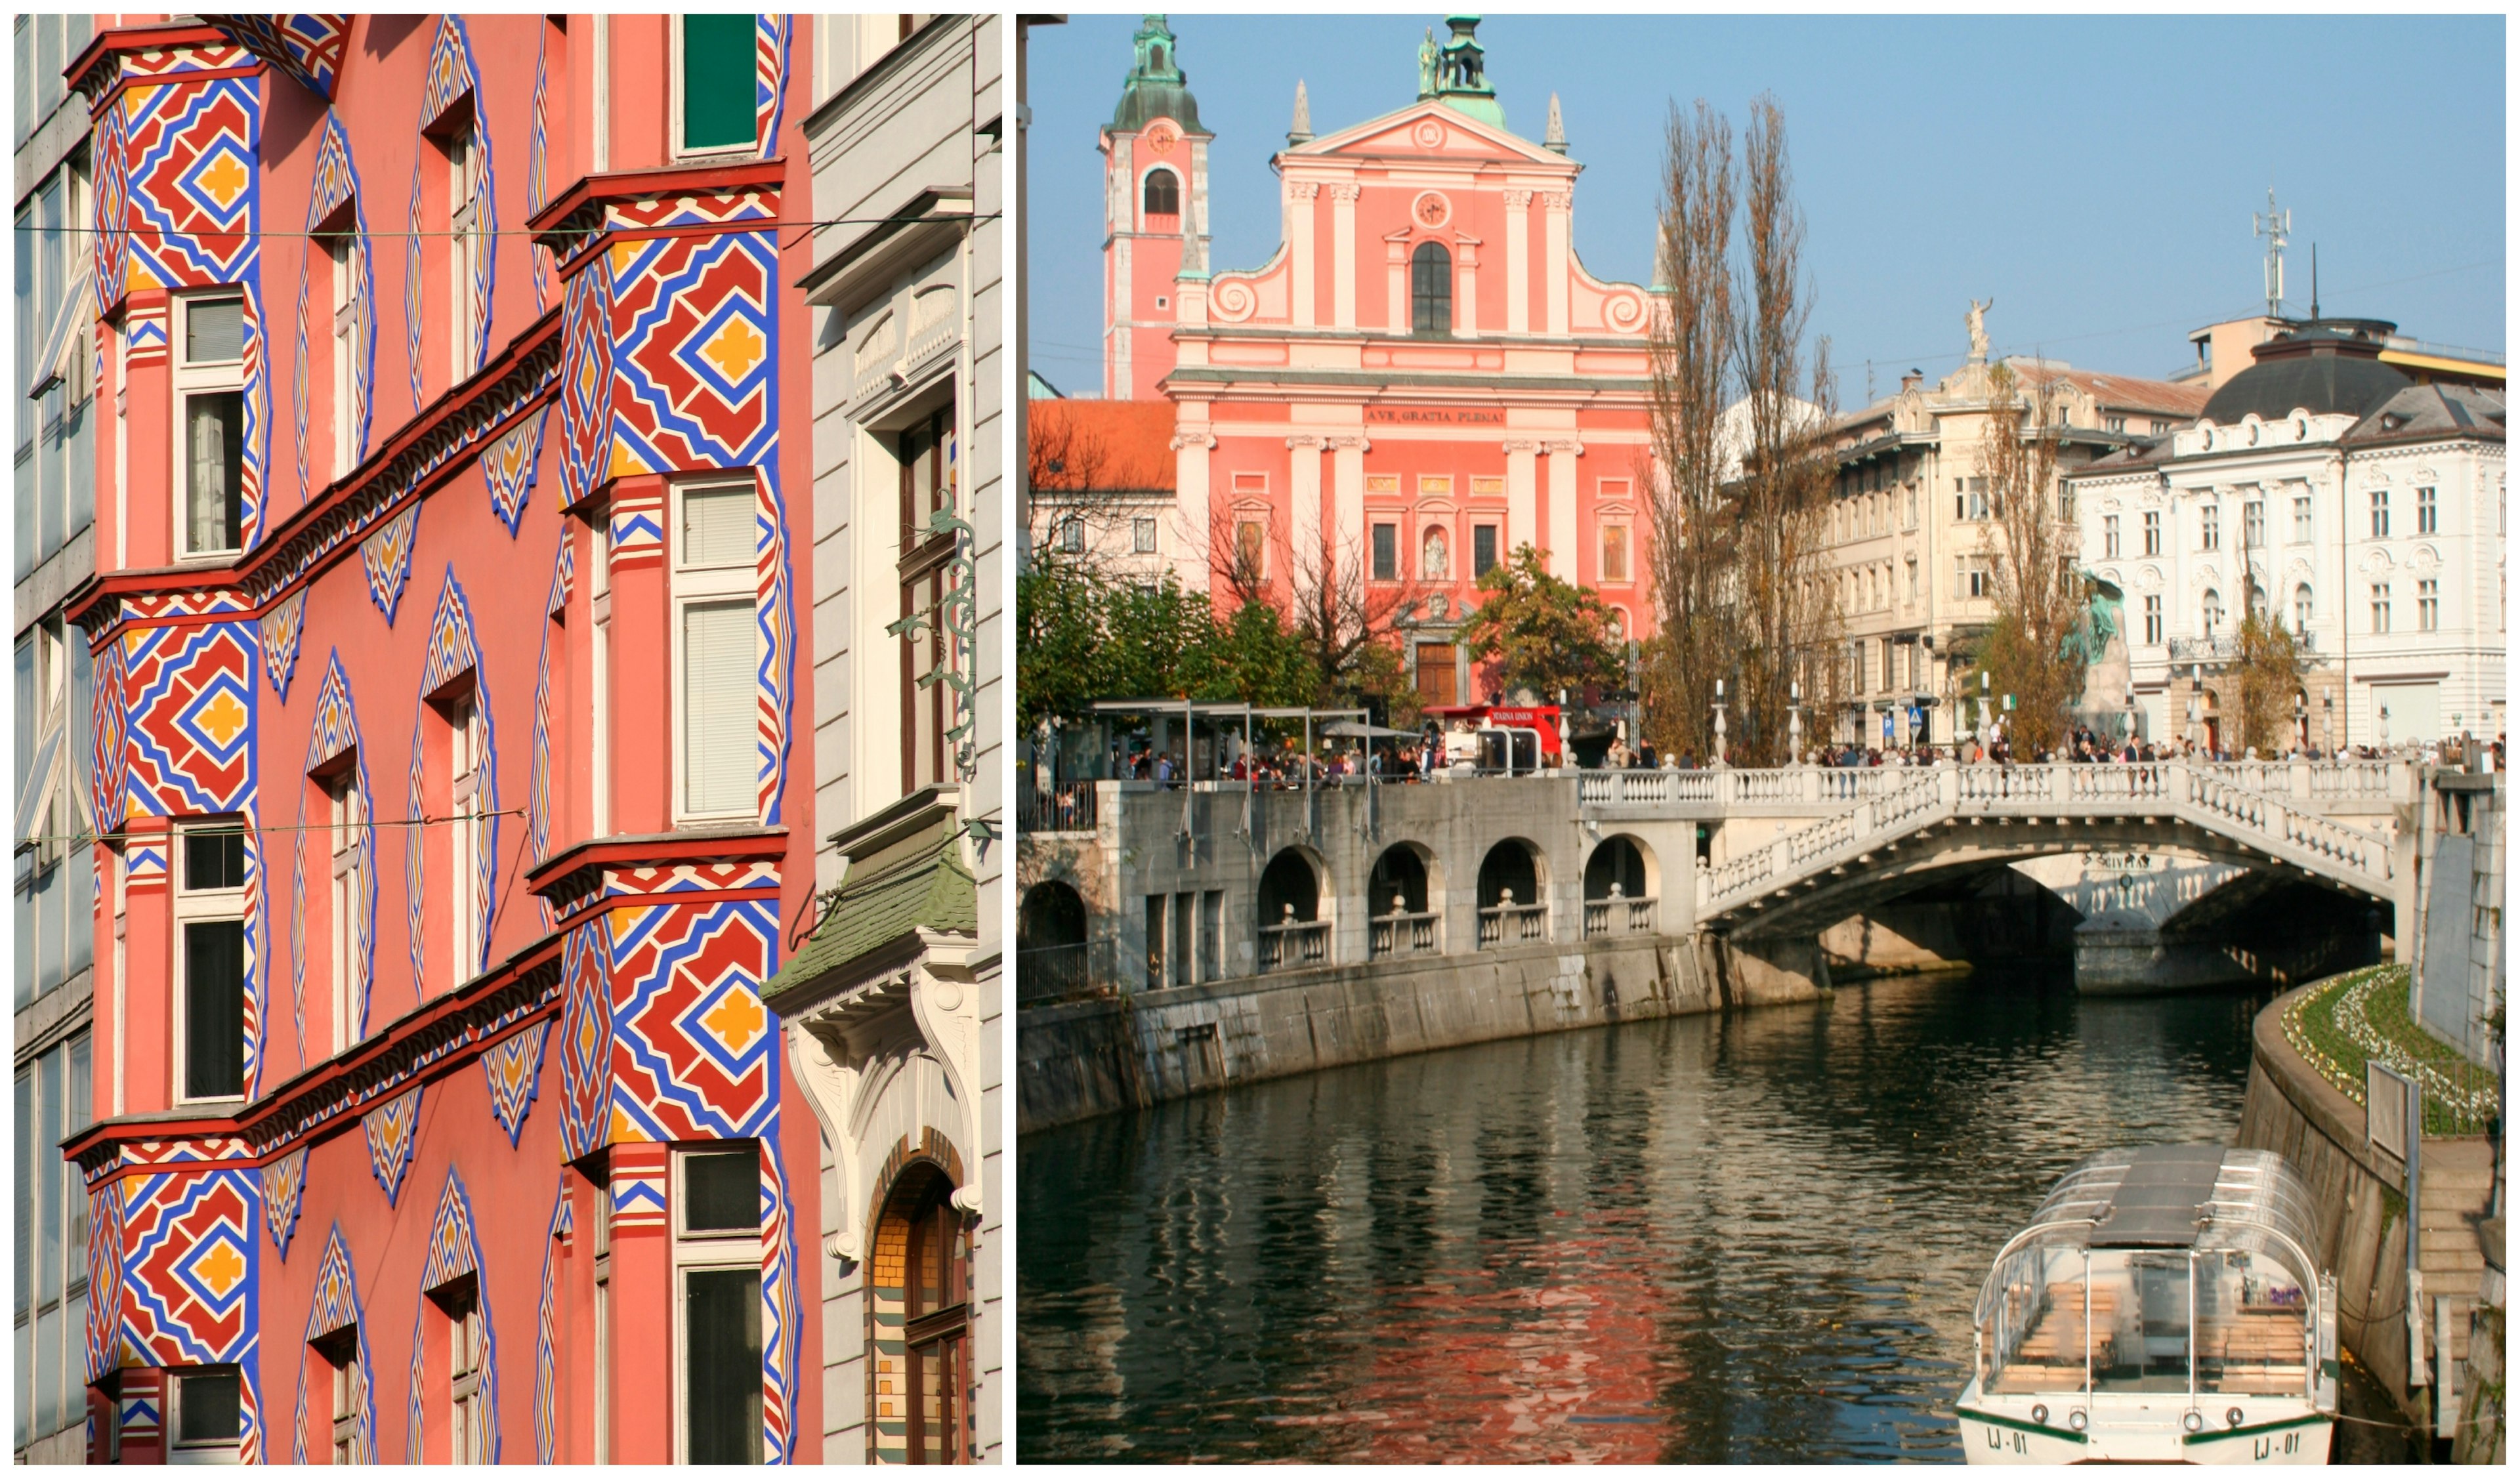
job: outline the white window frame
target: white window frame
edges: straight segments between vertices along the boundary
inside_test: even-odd
[[[349,1358],[336,1365],[330,1355],[319,1350],[316,1355],[329,1367],[332,1409],[332,1432],[331,1462],[336,1465],[354,1465],[366,1462],[360,1416],[365,1375],[357,1355],[359,1337],[355,1323],[330,1333],[325,1339],[339,1343]]]
[[[2391,631],[2391,588],[2388,583],[2377,582],[2370,584],[2371,619],[2371,635],[2389,635]]]
[[[367,307],[359,294],[355,267],[357,247],[355,236],[345,232],[331,239],[326,251],[332,287],[333,405],[332,480],[337,481],[348,474],[357,461],[355,399],[355,367],[360,324]]]
[[[2160,646],[2163,640],[2163,626],[2162,598],[2157,595],[2145,595],[2143,608],[2145,640],[2145,646]]]
[[[2103,516],[2103,559],[2121,559],[2121,532],[2119,515],[2109,515]]]
[[[2306,544],[2312,542],[2314,535],[2314,500],[2308,496],[2296,496],[2293,500],[2293,523],[2292,544]]]
[[[482,957],[480,860],[486,848],[486,782],[490,762],[476,682],[447,705],[450,864],[450,990],[458,988],[480,972]]]
[[[467,111],[465,122],[442,140],[448,167],[448,182],[450,385],[462,382],[477,370],[476,354],[478,332],[472,288],[484,245],[480,230],[481,152],[477,141],[478,112],[477,97]]]
[[[2199,551],[2204,552],[2219,552],[2219,505],[2209,502],[2200,504],[2198,508]]]
[[[2423,535],[2439,533],[2439,503],[2437,486],[2418,486],[2416,490],[2417,534]]]
[[[447,1324],[450,1462],[474,1466],[490,1462],[487,1392],[482,1373],[486,1361],[486,1339],[478,1276],[476,1272],[469,1296],[469,1307],[460,1315],[443,1312]]]
[[[689,18],[687,14],[676,13],[668,17],[668,38],[669,124],[672,158],[677,161],[733,158],[760,153],[759,124],[756,120],[754,138],[746,143],[698,148],[686,146],[683,136],[685,117],[685,69],[683,60],[686,44],[683,22]],[[837,17],[821,17],[818,22],[835,21]]]
[[[211,822],[178,829],[169,833],[169,893],[175,962],[169,996],[174,1028],[170,1057],[172,1084],[171,1101],[178,1104],[238,1103],[244,1100],[244,1094],[194,1098],[185,1092],[189,1043],[187,1013],[187,924],[229,919],[244,920],[246,887],[196,890],[188,886],[186,855],[190,835],[243,830],[240,822]]]
[[[2162,548],[2163,530],[2163,520],[2159,510],[2144,511],[2142,517],[2143,557],[2159,557]]]
[[[2269,548],[2267,537],[2263,500],[2249,500],[2243,504],[2243,551]]]
[[[1136,517],[1132,519],[1133,554],[1158,554],[1156,519],[1150,517]]]
[[[2368,490],[2370,539],[2382,539],[2389,537],[2389,491],[2385,486]]]
[[[333,1032],[333,1053],[339,1054],[361,1040],[354,1020],[360,976],[366,967],[365,951],[361,949],[359,914],[364,893],[364,837],[369,821],[365,798],[357,785],[357,760],[354,752],[326,783],[332,864],[331,919]]]
[[[2418,630],[2422,632],[2437,632],[2440,628],[2440,581],[2436,579],[2419,579],[2417,583]]]
[[[242,551],[243,529],[232,531],[238,543],[216,549],[196,550],[191,547],[191,467],[187,401],[192,395],[224,392],[245,393],[242,346],[238,360],[194,364],[188,361],[189,318],[198,305],[218,302],[244,303],[243,294],[234,289],[222,288],[174,296],[168,311],[168,361],[173,409],[170,436],[172,456],[174,549],[180,561],[229,560]]]
[[[669,492],[670,586],[669,612],[672,669],[672,753],[673,812],[677,822],[721,822],[757,817],[757,801],[748,797],[742,805],[721,812],[699,812],[690,806],[687,706],[689,692],[686,664],[686,610],[696,606],[742,604],[749,609],[757,600],[757,554],[737,562],[708,565],[693,564],[685,541],[685,505],[690,495],[741,492],[756,502],[759,495],[757,478],[748,472],[737,477],[712,476],[674,484]],[[757,628],[753,635],[752,664],[757,667],[760,655]]]
[[[1633,583],[1636,552],[1632,525],[1624,521],[1599,524],[1598,547],[1597,555],[1597,568],[1601,584],[1625,586]],[[1614,530],[1618,537],[1622,567],[1615,575],[1608,570],[1608,556]]]
[[[697,1155],[727,1154],[748,1146],[757,1149],[757,1142],[721,1142],[674,1151],[671,1172],[672,1237],[671,1262],[672,1292],[671,1342],[673,1349],[673,1462],[689,1463],[688,1382],[688,1285],[685,1275],[698,1269],[739,1268],[757,1273],[761,1267],[762,1247],[760,1228],[692,1232],[684,1226],[690,1199],[685,1192],[688,1164]]]

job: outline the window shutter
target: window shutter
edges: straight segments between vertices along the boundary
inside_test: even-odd
[[[755,18],[749,15],[698,14],[683,17],[683,146],[687,151],[746,146],[756,143],[754,68]]]
[[[684,609],[683,725],[686,810],[694,814],[724,814],[753,810],[755,772],[754,605],[746,601],[689,605]]]

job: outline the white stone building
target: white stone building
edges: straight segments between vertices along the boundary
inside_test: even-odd
[[[2498,366],[2470,364],[2430,372],[2391,351],[2394,326],[2372,320],[2304,322],[2255,347],[2255,364],[2219,386],[2192,425],[2101,458],[2068,475],[2086,567],[2122,590],[2131,694],[2090,695],[2099,707],[2133,706],[2143,736],[2211,744],[2224,740],[2228,698],[2218,691],[2246,611],[2270,607],[2303,644],[2307,664],[2296,741],[2319,748],[2429,742],[2459,732],[2501,734],[2505,701],[2506,598],[2505,398]]]

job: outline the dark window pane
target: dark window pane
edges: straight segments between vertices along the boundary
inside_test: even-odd
[[[684,18],[683,90],[683,139],[686,149],[701,149],[754,144],[756,137],[755,103],[755,18],[749,15],[691,15]]]
[[[1373,578],[1380,580],[1396,579],[1396,526],[1384,523],[1372,525],[1372,549]]]
[[[729,1268],[686,1271],[685,1416],[689,1462],[754,1463],[761,1461],[761,1370],[759,1272],[755,1269]]]
[[[209,1368],[178,1375],[178,1443],[232,1441],[241,1436],[239,1371],[232,1367]]]
[[[58,1300],[63,1288],[62,1240],[64,1232],[63,1204],[68,1165],[57,1147],[64,1135],[62,1111],[64,1053],[50,1053],[38,1061],[37,1094],[38,1136],[35,1143],[37,1299],[39,1306]]]
[[[15,1123],[17,1127],[17,1165],[15,1206],[15,1233],[16,1261],[14,1291],[14,1309],[22,1314],[29,1306],[32,1286],[33,1181],[32,1172],[38,1129],[33,1114],[34,1076],[31,1069],[17,1076],[15,1094]]]
[[[1180,213],[1178,177],[1169,169],[1155,169],[1147,176],[1144,196],[1145,209],[1148,215],[1176,215]]]
[[[223,391],[186,396],[186,453],[189,468],[188,549],[193,553],[235,549],[241,521],[241,475],[243,461],[243,403],[241,391]]]
[[[185,925],[186,994],[185,1092],[188,1098],[229,1097],[242,1093],[244,967],[243,926],[240,920],[194,921]]]
[[[241,298],[192,302],[185,313],[186,333],[185,353],[187,365],[230,363],[242,360],[243,328]]]
[[[759,1227],[760,1171],[757,1151],[748,1148],[742,1151],[697,1154],[685,1156],[684,1228],[691,1232],[748,1230]]]
[[[1498,563],[1497,526],[1484,524],[1474,526],[1473,577],[1482,576]]]
[[[238,830],[188,832],[185,842],[185,890],[192,891],[242,888],[245,882],[244,833]]]
[[[1414,333],[1420,335],[1447,336],[1451,333],[1452,283],[1450,254],[1442,246],[1428,241],[1418,247],[1412,259]]]

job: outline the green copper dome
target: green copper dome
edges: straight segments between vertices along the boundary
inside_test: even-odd
[[[1137,133],[1157,117],[1167,117],[1179,124],[1185,134],[1212,137],[1199,121],[1196,102],[1178,64],[1178,45],[1162,15],[1147,15],[1134,37],[1134,63],[1109,128],[1113,133]]]

